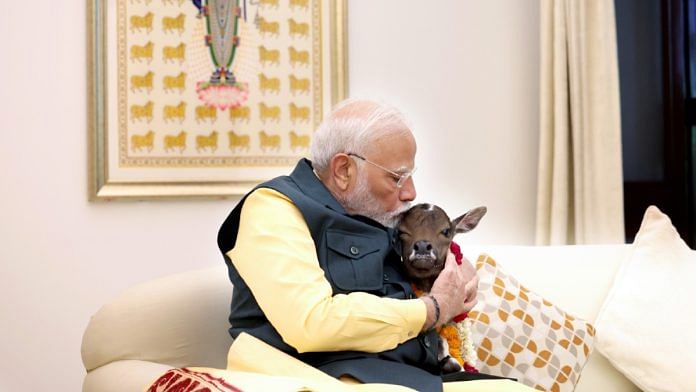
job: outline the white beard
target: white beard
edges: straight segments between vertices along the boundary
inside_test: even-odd
[[[410,203],[406,202],[393,211],[383,211],[380,203],[369,188],[366,172],[362,172],[358,177],[356,185],[353,191],[343,197],[337,198],[347,212],[351,214],[355,214],[364,216],[374,220],[386,227],[394,227],[399,223],[400,214],[410,208]]]

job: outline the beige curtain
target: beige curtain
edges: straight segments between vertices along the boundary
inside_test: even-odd
[[[624,243],[623,214],[623,196],[619,88],[614,10],[614,0],[541,0],[541,41],[540,140],[537,206],[536,240],[538,245],[559,244]]]

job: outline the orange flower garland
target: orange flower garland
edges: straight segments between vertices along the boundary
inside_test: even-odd
[[[457,316],[451,321],[438,328],[438,334],[447,341],[449,348],[449,355],[457,361],[463,368],[465,372],[474,373],[478,372],[475,366],[476,357],[476,352],[473,346],[473,341],[471,335],[471,321],[466,313]],[[450,248],[458,264],[462,263],[463,257],[459,245],[451,241]],[[420,297],[426,293],[418,289],[414,286],[412,286],[416,295]]]

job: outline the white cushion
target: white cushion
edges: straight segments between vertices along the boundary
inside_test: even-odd
[[[696,297],[696,253],[690,250],[673,227],[669,218],[652,205],[647,210],[633,246],[633,252],[623,263],[596,323],[597,331],[596,348],[608,358],[613,365],[644,391],[696,391],[696,380],[693,376],[693,370],[696,365],[696,339],[693,330],[696,320],[694,301]]]

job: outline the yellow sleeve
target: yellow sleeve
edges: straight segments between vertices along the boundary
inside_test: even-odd
[[[333,295],[331,287],[319,265],[313,240],[302,214],[289,198],[274,190],[261,187],[248,196],[241,212],[240,225],[235,247],[227,253],[242,278],[249,287],[262,310],[284,340],[300,352],[353,350],[367,352],[380,352],[394,348],[399,344],[416,336],[426,320],[426,306],[420,299],[402,300],[381,297],[361,292]]]

